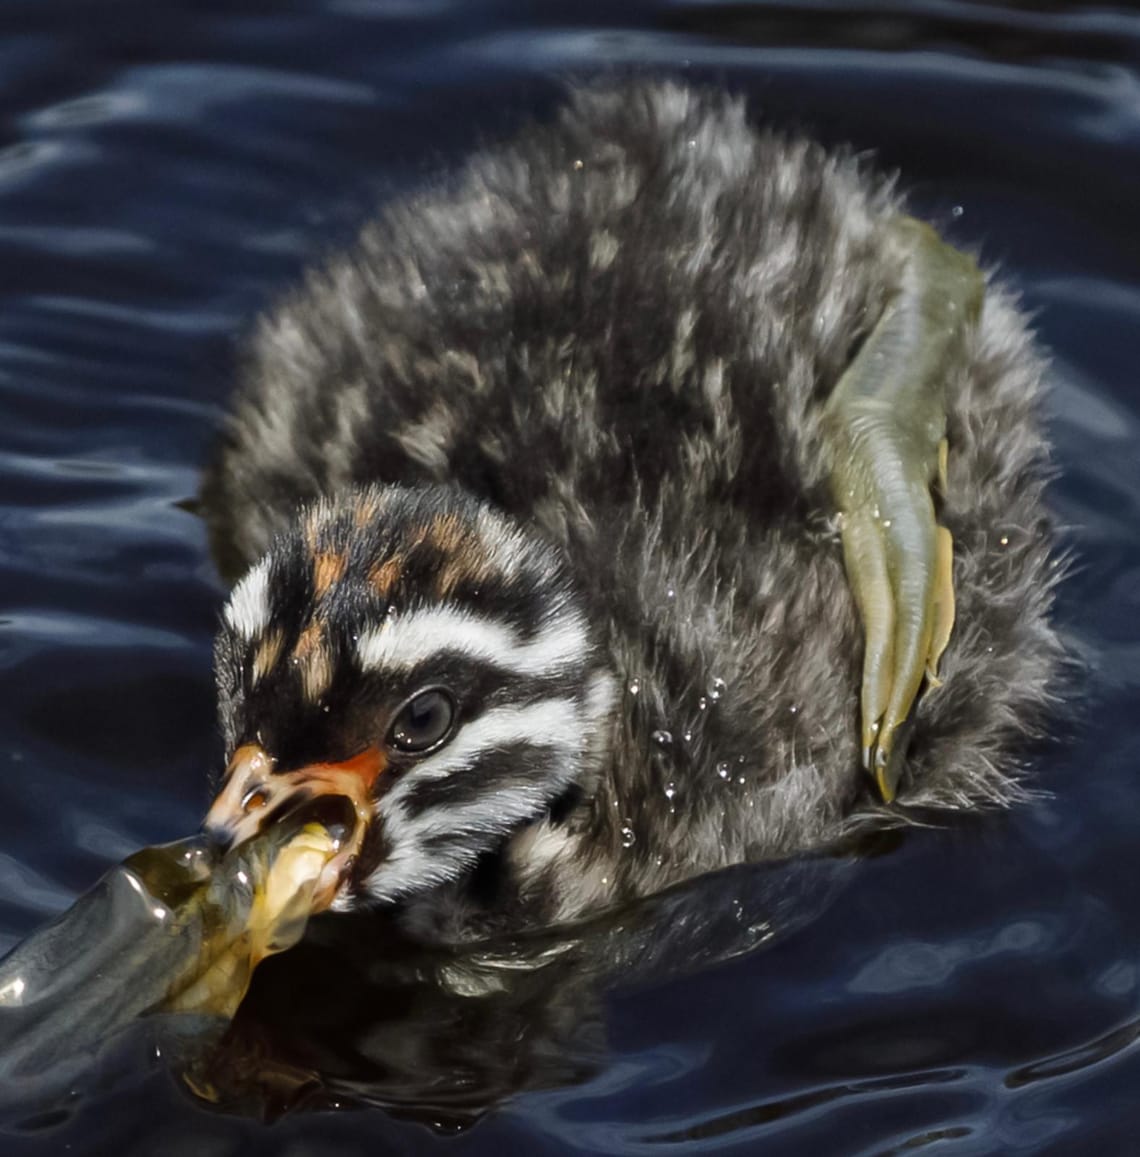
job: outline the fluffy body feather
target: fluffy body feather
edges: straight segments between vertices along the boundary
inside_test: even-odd
[[[487,709],[507,710],[527,679],[553,679],[545,695],[569,706],[535,719],[539,729],[583,728],[583,741],[533,806],[520,808],[438,874],[426,859],[403,887],[362,887],[374,899],[404,899],[423,926],[444,937],[563,919],[730,864],[818,849],[866,822],[895,822],[918,809],[1007,803],[1019,795],[1016,752],[1046,711],[1061,652],[1048,620],[1057,575],[1042,494],[1049,458],[1037,412],[1043,365],[1009,296],[991,283],[980,322],[948,386],[949,479],[939,518],[954,534],[958,622],[942,664],[943,685],[921,699],[899,808],[876,808],[858,761],[858,695],[862,641],[828,498],[820,409],[897,283],[901,259],[887,225],[900,206],[890,184],[851,157],[753,128],[740,100],[668,84],[577,91],[554,122],[476,155],[452,181],[388,206],[348,254],[319,269],[259,325],[206,496],[217,555],[232,574],[258,566],[235,592],[218,647],[223,722],[231,747],[245,730],[284,718],[305,729],[305,701],[321,702],[299,745],[350,748],[359,675],[424,662],[435,631],[458,665],[506,657]],[[392,528],[452,518],[452,541],[391,546]],[[384,636],[384,604],[433,618],[403,640]],[[320,665],[295,648],[317,618],[326,641]],[[268,659],[258,690],[250,684],[257,648]],[[486,817],[470,799],[472,832]]]

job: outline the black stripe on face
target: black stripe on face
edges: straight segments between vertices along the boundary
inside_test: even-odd
[[[397,704],[426,687],[445,687],[456,701],[461,722],[471,722],[490,708],[509,705],[529,706],[547,699],[573,699],[578,702],[589,675],[581,663],[576,663],[547,676],[521,675],[502,668],[489,661],[472,658],[461,652],[441,651],[406,670],[370,670],[362,674],[366,685],[371,685],[371,695],[358,694],[360,701]]]
[[[532,706],[549,699],[573,700],[580,713],[582,688],[585,681],[581,667],[576,667],[559,674],[541,677],[527,676],[498,672],[498,682],[486,695],[484,702],[488,708],[509,705]]]
[[[432,810],[451,811],[487,799],[494,793],[505,793],[546,788],[543,794],[554,794],[565,775],[564,763],[571,755],[561,748],[538,742],[521,741],[514,743],[491,746],[473,755],[469,765],[444,777],[411,784],[399,805],[411,821]]]
[[[480,617],[492,619],[512,628],[519,636],[521,642],[528,643],[538,638],[546,628],[552,625],[549,620],[551,604],[561,592],[561,585],[558,579],[525,569],[512,577],[494,574],[478,582],[461,583],[445,605],[455,606]]]

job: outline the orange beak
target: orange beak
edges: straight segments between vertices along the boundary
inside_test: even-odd
[[[378,748],[370,748],[341,763],[317,763],[286,773],[272,773],[272,758],[260,746],[249,744],[238,748],[230,762],[222,788],[209,809],[204,824],[207,832],[230,845],[241,844],[284,815],[307,807],[310,802],[326,797],[331,804],[338,797],[350,804],[353,822],[343,838],[343,847],[335,861],[338,875],[344,876],[358,852],[367,827],[372,818],[373,787],[387,766],[385,756]],[[343,808],[347,820],[349,808]]]

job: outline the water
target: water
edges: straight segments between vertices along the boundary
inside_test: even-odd
[[[641,65],[734,84],[778,122],[872,150],[903,171],[918,206],[1006,267],[1055,356],[1052,426],[1062,473],[1053,500],[1081,562],[1061,597],[1060,620],[1091,668],[1082,685],[1082,713],[1061,742],[1036,757],[1037,780],[1055,795],[1013,814],[916,834],[845,867],[821,903],[765,948],[678,976],[668,967],[590,1007],[572,1007],[552,1057],[543,1053],[550,989],[524,994],[486,1018],[406,982],[370,1012],[406,1065],[446,1085],[464,1055],[478,1077],[501,1055],[503,1091],[528,1082],[508,1061],[530,1056],[541,1078],[454,1138],[380,1109],[291,1115],[274,1127],[197,1107],[161,1070],[140,1068],[78,1106],[0,1137],[6,1153],[838,1153],[1119,1153],[1139,1146],[1140,908],[1135,881],[1140,650],[1140,404],[1135,385],[1135,336],[1140,318],[1139,17],[1129,11],[1059,3],[997,6],[899,0],[853,11],[844,5],[377,0],[325,1],[7,0],[0,5],[0,393],[0,665],[4,686],[0,785],[0,949],[14,943],[138,845],[176,838],[197,825],[219,755],[212,714],[210,639],[221,590],[206,558],[203,529],[186,509],[226,393],[237,337],[254,312],[288,285],[306,260],[349,238],[368,206],[555,100],[559,75]],[[291,999],[296,1018],[329,1000],[346,979],[313,948],[312,970],[326,982]],[[706,899],[732,917],[746,888],[736,880]],[[281,970],[265,979],[265,1007],[293,978]],[[340,1007],[341,1029],[360,1010]]]

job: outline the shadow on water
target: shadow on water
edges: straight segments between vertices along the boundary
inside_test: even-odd
[[[551,105],[563,76],[642,67],[735,86],[769,121],[871,151],[899,169],[918,209],[1004,267],[1055,358],[1051,426],[1061,472],[1052,500],[1080,558],[1058,613],[1090,676],[1079,736],[1036,757],[1035,780],[1051,794],[1013,814],[917,833],[886,854],[715,877],[560,939],[503,945],[470,958],[428,957],[356,925],[322,922],[298,950],[267,963],[218,1053],[154,1026],[113,1043],[76,1095],[0,1126],[0,1149],[8,1153],[425,1153],[443,1142],[420,1126],[463,1131],[444,1143],[463,1153],[1117,1153],[1140,1146],[1136,1028],[1140,1007],[1140,917],[1135,880],[1140,655],[1140,410],[1135,389],[1135,333],[1140,332],[1139,19],[1132,9],[1058,3],[745,3],[474,0],[212,0],[191,6],[148,0],[9,0],[0,11],[0,597],[0,952],[65,907],[115,861],[196,828],[219,755],[211,714],[210,636],[221,595],[190,500],[228,390],[238,338],[255,312],[289,285],[307,261],[350,237],[370,206]],[[339,1105],[361,1111],[291,1113],[269,1130],[253,1118]],[[188,1067],[198,1099],[173,1077]]]

